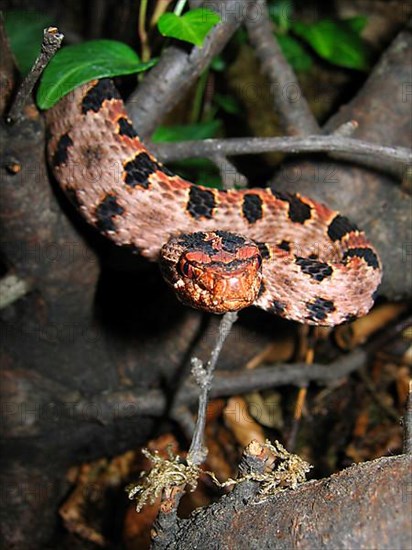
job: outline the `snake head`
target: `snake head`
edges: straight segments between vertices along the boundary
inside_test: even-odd
[[[160,265],[162,273],[165,279],[174,289],[179,299],[187,305],[210,312],[221,314],[230,311],[236,311],[253,304],[257,298],[261,286],[262,276],[262,260],[258,247],[253,241],[238,235],[224,231],[188,233],[170,239],[162,249]]]

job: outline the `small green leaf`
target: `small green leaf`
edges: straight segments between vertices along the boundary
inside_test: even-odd
[[[240,46],[248,42],[248,35],[246,30],[242,27],[241,27],[234,33],[233,38],[234,42]]]
[[[368,18],[364,16],[353,16],[355,17],[348,18],[343,20],[343,22],[351,28],[355,33],[359,35],[363,30],[367,24],[368,22]]]
[[[198,8],[187,12],[183,15],[179,16],[173,13],[166,13],[161,16],[158,21],[158,28],[160,33],[164,36],[175,38],[188,42],[197,46],[202,47],[205,38],[209,32],[220,20],[220,16],[215,12],[206,8]]]
[[[198,184],[211,188],[217,188],[219,189],[223,188],[221,177],[218,169],[214,163],[207,159],[201,158],[189,158],[173,163],[173,167],[178,173],[182,177],[190,181],[194,181]]]
[[[53,23],[50,17],[40,13],[23,11],[11,11],[4,13],[5,25],[11,48],[17,63],[19,69],[24,76],[28,73],[37,57],[40,52],[40,47],[42,42],[44,29]]]
[[[310,24],[300,22],[295,22],[292,26],[293,32],[299,36],[309,44],[316,52],[319,56],[336,65],[348,68],[360,70],[367,70],[369,65],[369,50],[366,45],[359,36],[358,32],[353,30],[350,26],[343,21],[339,22],[326,19]]]
[[[269,2],[268,7],[269,15],[270,17],[278,27],[279,31],[284,32],[288,30],[290,26],[292,20],[293,10],[293,3],[289,0],[274,0],[273,2]]]
[[[213,98],[214,102],[227,113],[237,115],[241,114],[242,112],[241,106],[234,96],[216,93]]]
[[[297,71],[307,71],[311,69],[312,63],[312,58],[306,52],[299,42],[289,35],[285,35],[279,34],[277,36],[277,40],[284,55],[287,60],[292,67]]]
[[[221,72],[225,70],[227,66],[227,64],[223,57],[220,55],[216,55],[212,60],[210,66],[211,69],[218,72]]]
[[[66,47],[58,51],[44,71],[37,94],[37,103],[40,108],[47,109],[51,107],[66,94],[80,85],[95,79],[136,73],[144,71],[153,66],[158,60],[153,59],[143,64],[135,51],[125,44],[114,40],[97,40]]]
[[[221,125],[220,120],[211,120],[213,121],[185,125],[163,126],[158,127],[152,136],[152,142],[169,142],[191,140],[207,139],[215,136]]]
[[[214,138],[221,126],[221,120],[212,120],[207,122],[184,125],[164,126],[159,126],[152,136],[152,142],[170,142]],[[208,187],[221,188],[222,184],[218,171],[215,165],[207,159],[201,158],[190,158],[172,163],[177,172],[184,178],[198,183]]]

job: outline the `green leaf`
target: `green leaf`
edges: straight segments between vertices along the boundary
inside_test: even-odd
[[[43,37],[43,30],[51,25],[52,21],[50,17],[41,13],[18,11],[10,11],[4,13],[5,25],[6,30],[17,65],[24,77],[29,71],[40,52],[40,48]]]
[[[215,12],[206,8],[198,8],[187,12],[183,15],[179,16],[173,13],[166,13],[161,16],[158,21],[158,28],[160,33],[164,36],[175,38],[188,42],[197,46],[202,47],[205,38],[209,32],[220,20],[220,16]]]
[[[237,115],[241,114],[242,112],[241,106],[234,96],[216,93],[213,98],[214,102],[227,113]]]
[[[293,32],[299,36],[309,44],[316,52],[319,56],[336,65],[348,68],[360,70],[367,70],[369,66],[369,49],[356,32],[347,24],[343,21],[339,22],[335,22],[331,20],[325,19],[313,24],[307,24],[300,22],[295,22],[292,26]]]
[[[312,63],[312,58],[306,52],[299,42],[289,35],[285,35],[279,34],[277,36],[277,40],[282,51],[285,57],[291,66],[297,71],[306,71],[310,70]]]
[[[217,120],[211,120],[213,121],[185,125],[163,126],[158,127],[152,136],[152,142],[169,142],[191,140],[207,139],[215,136],[221,125],[221,121]]]
[[[153,66],[157,62],[155,58],[143,64],[135,51],[125,44],[114,40],[97,40],[66,47],[58,51],[44,71],[37,94],[37,103],[40,108],[47,109],[51,107],[66,94],[80,85],[95,79],[136,73],[144,71]]]
[[[159,126],[152,136],[152,142],[171,142],[189,140],[195,140],[213,138],[221,127],[221,120],[212,120],[207,122],[184,125],[164,126]],[[188,158],[171,164],[182,177],[208,187],[221,188],[222,184],[219,172],[215,165],[207,159],[201,158]]]
[[[218,168],[210,160],[202,158],[189,158],[173,163],[173,168],[184,178],[190,181],[194,181],[198,184],[211,188],[223,188],[221,177]]]
[[[343,20],[344,24],[348,25],[355,33],[359,35],[363,30],[367,24],[369,19],[365,16],[353,16],[355,17],[348,18]]]
[[[280,31],[287,31],[290,27],[292,19],[293,13],[293,3],[289,0],[275,0],[268,3],[268,9],[270,18],[274,21]]]
[[[239,45],[240,46],[248,42],[248,35],[246,30],[242,27],[241,27],[234,33],[233,37],[234,43]]]
[[[211,69],[218,72],[221,72],[225,70],[227,66],[227,64],[223,57],[220,55],[216,55],[212,60],[210,66]]]

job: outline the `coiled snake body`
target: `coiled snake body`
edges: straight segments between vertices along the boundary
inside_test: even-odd
[[[289,319],[316,325],[334,325],[365,314],[373,304],[375,293],[381,279],[380,263],[376,251],[360,230],[345,217],[321,204],[298,194],[278,193],[269,189],[254,189],[221,191],[194,185],[173,174],[153,157],[139,139],[126,113],[123,102],[111,81],[104,79],[88,83],[71,92],[46,113],[50,138],[48,144],[49,162],[62,188],[88,221],[119,245],[128,245],[150,260],[159,261],[167,282],[174,287],[180,299],[189,305],[217,313],[238,309],[252,304]]]

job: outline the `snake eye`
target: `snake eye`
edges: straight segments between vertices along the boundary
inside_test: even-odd
[[[182,275],[183,275],[190,278],[192,275],[192,268],[190,264],[186,259],[182,259],[179,263],[179,269]]]

